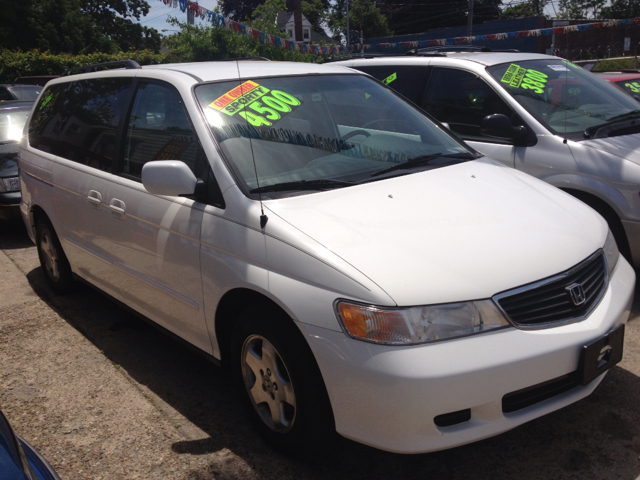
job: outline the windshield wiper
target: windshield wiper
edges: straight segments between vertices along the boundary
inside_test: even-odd
[[[373,177],[378,176],[393,171],[403,169],[409,169],[421,165],[428,165],[431,161],[441,157],[450,158],[456,158],[465,161],[474,159],[479,157],[469,153],[446,154],[438,153],[432,153],[434,154],[422,155],[413,157],[405,161],[375,172],[370,175]]]
[[[623,114],[619,115],[611,118],[604,123],[586,128],[583,135],[587,138],[593,138],[598,131],[604,128],[609,127],[618,123],[630,120],[637,118],[640,118],[640,110],[633,110]]]
[[[355,183],[336,180],[326,179],[317,179],[315,180],[304,180],[280,183],[264,186],[250,190],[250,193],[260,193],[293,190],[323,190],[335,188],[339,188],[353,185]]]

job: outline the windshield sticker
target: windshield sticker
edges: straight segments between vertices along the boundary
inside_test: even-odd
[[[301,104],[300,100],[285,92],[277,90],[271,90],[252,81],[248,81],[221,96],[208,106],[233,117],[236,113],[254,126],[270,126],[282,118],[282,114],[287,114]],[[247,110],[248,107],[254,111]]]
[[[370,94],[366,93],[365,94],[365,99],[368,100],[371,96]]]
[[[623,85],[634,93],[636,93],[640,92],[640,84],[637,82],[633,82],[629,83],[626,83]]]
[[[555,71],[569,71],[569,70],[566,66],[562,65],[547,65],[547,67]]]
[[[526,69],[515,64],[511,64],[503,76],[501,82],[507,83],[512,87],[532,90],[536,93],[542,94],[548,78],[547,75],[536,70]]]
[[[393,74],[382,80],[382,84],[383,83],[387,85],[394,81],[396,78],[397,80],[397,73],[394,72]]]

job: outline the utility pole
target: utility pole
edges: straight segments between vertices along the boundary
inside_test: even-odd
[[[302,24],[301,0],[294,0],[293,3],[294,10],[295,36],[295,42],[303,42]]]
[[[346,34],[347,50],[349,49],[350,43],[350,39],[349,18],[349,0],[346,0]]]
[[[467,36],[472,36],[473,22],[473,18],[474,0],[469,0],[468,5],[468,19],[467,32]]]

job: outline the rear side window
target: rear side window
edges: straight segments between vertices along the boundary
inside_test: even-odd
[[[127,128],[125,143],[124,161],[119,172],[131,177],[140,178],[143,165],[148,161],[167,160],[181,160],[195,171],[198,142],[194,131],[190,122],[183,102],[178,92],[172,87],[165,84],[146,82],[142,82],[137,90]]]
[[[84,164],[111,173],[113,169],[113,163],[116,147],[117,127],[125,111],[126,103],[132,82],[131,78],[105,78],[78,81],[56,86],[46,91],[38,105],[29,132],[30,143],[34,147],[54,154],[69,160]]]
[[[357,66],[356,68],[370,75],[388,85],[399,93],[415,103],[418,103],[428,70],[427,67],[419,67],[397,66],[392,65],[390,66],[367,66],[363,67]]]

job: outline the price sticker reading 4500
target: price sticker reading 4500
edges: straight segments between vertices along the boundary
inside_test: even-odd
[[[548,76],[540,71],[530,69],[526,69],[515,64],[511,64],[500,81],[508,84],[512,87],[532,90],[536,93],[540,94],[544,93],[544,88],[547,82]]]
[[[285,92],[277,90],[271,90],[252,81],[247,81],[214,100],[209,106],[230,116],[238,114],[254,126],[271,126],[276,121],[282,118],[283,114],[287,114],[302,103],[298,99]],[[247,110],[248,108],[254,111]]]

